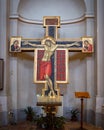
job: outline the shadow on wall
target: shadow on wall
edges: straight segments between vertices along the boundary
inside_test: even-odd
[[[86,115],[85,119],[85,123],[86,122],[90,124],[92,124],[100,128],[101,126],[104,130],[104,114],[102,113],[96,113],[92,110],[91,109],[89,110],[85,110]]]
[[[96,113],[96,118],[95,116],[96,121],[95,119],[95,125],[99,127],[102,127],[104,130],[104,114],[102,113]]]
[[[0,126],[5,125],[7,125],[8,121],[7,122],[8,112],[4,111],[2,112],[0,112]]]
[[[26,51],[16,54],[18,53],[11,53],[10,55],[14,57],[17,57],[17,55],[19,59],[29,60],[30,61],[34,61],[34,52],[24,52]]]
[[[93,55],[91,54],[87,54],[80,52],[76,52],[78,53],[73,53],[75,54],[69,57],[69,61],[82,60],[83,60],[87,57],[91,57]]]
[[[95,112],[92,110],[85,110],[86,115],[85,120],[87,123],[91,123],[91,124],[95,125]]]
[[[24,111],[25,107],[24,109],[19,109],[17,110],[18,120],[17,119],[18,122],[25,121],[26,121],[26,113]],[[35,114],[38,115],[41,113],[41,107],[32,107],[33,111],[37,113]]]
[[[75,121],[79,121],[80,119],[80,110],[78,108],[72,107],[74,108],[70,107],[65,107],[63,108],[64,112],[63,113],[65,114],[63,114],[67,121],[68,120]]]

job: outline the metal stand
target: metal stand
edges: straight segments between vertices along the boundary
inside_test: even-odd
[[[85,99],[81,98],[81,117],[80,128],[77,129],[80,130],[86,130],[88,129],[83,128],[83,100]]]
[[[81,124],[80,128],[74,130],[88,130],[84,128],[83,127],[83,105],[84,107],[83,102],[84,98],[90,98],[89,93],[87,92],[75,92],[75,94],[76,98],[80,98],[81,102],[81,120],[80,124],[81,122],[80,126]]]

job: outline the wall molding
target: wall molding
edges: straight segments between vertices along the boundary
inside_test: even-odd
[[[85,14],[80,17],[74,19],[62,20],[61,21],[61,25],[72,24],[78,23],[84,21],[89,18],[94,18],[95,17],[94,14],[92,14],[88,13],[90,14]],[[23,16],[17,14],[13,14],[9,17],[11,20],[16,19],[19,21],[26,23],[31,24],[43,25],[43,20],[36,20],[24,18]]]

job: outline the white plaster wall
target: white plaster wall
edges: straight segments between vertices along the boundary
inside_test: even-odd
[[[8,4],[9,6],[9,1],[5,0],[0,0],[0,59],[1,57],[4,61],[4,74],[3,79],[4,77],[3,89],[4,90],[0,91],[0,126],[3,122],[3,124],[7,124],[7,118],[8,104],[8,100],[10,92],[9,89],[9,78],[8,80],[9,74],[9,62],[8,47],[8,42],[9,32],[8,34],[9,30],[9,11]]]
[[[75,92],[80,91],[86,91],[87,86],[86,83],[86,76],[87,78],[86,71],[86,56],[79,52],[69,52],[69,84],[67,86],[66,91],[64,91],[64,102],[63,102],[65,107],[71,108],[76,107],[80,108],[80,100],[75,98]],[[63,86],[64,88],[64,85]]]
[[[20,16],[21,15],[23,17],[30,19],[42,20],[43,18],[43,16],[61,16],[62,21],[63,20],[72,19],[79,17],[80,17],[84,14],[85,10],[85,8],[84,1],[82,0],[64,0],[64,3],[63,0],[43,0],[45,1],[41,0],[30,0],[32,1],[25,0],[21,0],[18,10]],[[27,13],[24,11],[28,10],[28,12]]]
[[[49,0],[51,1],[43,0],[10,0],[10,32],[10,36],[21,36],[25,38],[42,38],[44,35],[44,29],[42,25],[42,22],[43,16],[56,15],[61,16],[61,27],[59,30],[59,34],[60,38],[78,38],[86,35],[89,36],[89,35],[94,36],[94,18],[90,16],[94,15],[94,0],[63,0],[65,1],[61,0]],[[33,84],[33,58],[34,54],[32,53],[25,53],[27,52],[16,55],[11,55],[10,58],[10,72],[8,78],[10,81],[9,87],[10,93],[10,98],[11,103],[9,107],[13,109],[20,109],[29,105],[32,106],[36,106],[36,95],[38,88],[41,85]],[[75,106],[81,107],[80,106],[80,101],[77,99],[75,99],[74,91],[89,91],[91,95],[92,99],[87,101],[85,108],[90,110],[94,110],[95,103],[93,97],[94,99],[95,93],[95,87],[96,81],[94,77],[94,65],[94,55],[90,57],[87,57],[86,55],[79,53],[70,52],[69,55],[69,84],[67,85],[60,85],[61,89],[61,93],[63,93],[64,94],[63,101],[65,109],[64,111],[68,108]],[[8,50],[4,50],[0,49],[0,55],[1,55],[7,59],[5,52]],[[6,38],[4,36],[3,41],[1,41],[0,47],[3,48],[7,45],[2,43],[4,42]],[[0,30],[6,34],[7,33],[3,31],[2,25],[4,26],[3,20],[2,23],[0,21]],[[6,16],[5,12],[1,12],[0,15],[2,17]],[[18,16],[22,16],[24,19],[24,21],[20,20]],[[86,15],[80,20],[78,20],[82,15]],[[34,24],[36,19],[38,24]],[[1,39],[2,35],[0,35],[0,41]],[[77,22],[74,22],[76,18]],[[4,0],[0,0],[0,2],[3,1]],[[6,84],[8,83],[6,80]],[[100,88],[99,91],[101,90]]]
[[[61,28],[59,30],[59,37],[62,38],[79,38],[85,35],[85,22],[84,21],[79,23],[73,24],[71,24],[61,25]]]
[[[64,4],[64,6],[62,1],[53,1],[49,7],[49,3],[45,1],[43,4],[41,0],[39,1],[34,1],[32,0],[30,1],[23,0],[19,2],[18,9],[18,14],[25,18],[34,20],[35,19],[42,20],[43,16],[50,15],[61,15],[61,20],[73,19],[81,17],[84,14],[85,10],[85,6],[83,1],[81,0],[75,1],[69,0],[71,1],[66,0]],[[17,60],[17,61],[16,65],[17,65],[16,69],[17,73],[18,74],[16,79],[15,80],[17,79],[17,83],[16,87],[17,93],[16,92],[17,98],[16,96],[17,100],[17,108],[22,108],[27,105],[33,105],[35,106],[36,101],[33,101],[32,100],[34,96],[35,90],[36,89],[32,86],[36,86],[38,85],[33,85],[32,79],[33,73],[33,58],[30,62],[30,60],[33,56],[33,53],[31,58],[28,53],[22,53],[21,55],[17,56],[17,59],[15,59],[16,57],[12,58],[15,60]],[[19,21],[17,22],[13,19],[11,19],[11,30],[16,30],[11,33],[12,37],[14,35],[21,36],[25,38],[42,38],[44,35],[44,27],[43,29],[42,25],[38,25],[26,23]],[[73,100],[75,100],[74,94],[72,99],[70,99],[70,94],[77,90],[81,87],[83,91],[86,88],[83,88],[85,80],[84,79],[82,83],[82,77],[79,77],[79,79],[77,82],[77,76],[79,76],[80,68],[81,70],[84,66],[83,62],[80,62],[80,57],[78,57],[78,61],[74,61],[76,65],[75,69],[73,66],[73,62],[69,61],[72,66],[71,68],[70,66],[70,70],[72,70],[71,77],[70,75],[69,81],[71,78],[72,82],[71,83],[73,87],[74,91],[70,90],[70,85],[69,83],[68,88],[69,92],[64,94],[66,95],[65,98],[66,102],[68,101],[67,98],[69,98],[68,107],[70,107],[70,104],[73,104]],[[61,38],[77,38],[81,37],[86,34],[85,29],[85,21],[73,24],[62,25],[62,26],[59,30],[60,39]],[[61,13],[59,14],[57,14],[58,8],[56,8],[56,5],[59,4],[59,9],[60,11],[61,6],[63,8],[62,13],[59,11]],[[12,8],[11,14],[14,14],[13,11],[15,12],[14,8],[13,10]],[[14,84],[13,79],[11,85],[13,86]],[[16,26],[12,26],[13,23],[17,25]],[[29,95],[31,94],[31,99],[29,99]],[[39,9],[40,7],[42,10],[41,12]],[[83,74],[82,75],[85,73],[85,69],[84,72],[82,71]],[[54,6],[54,10],[50,10],[53,8]],[[74,12],[74,15],[72,15],[72,12]],[[64,12],[66,11],[70,13],[68,13]],[[12,5],[14,3],[13,1]],[[47,8],[44,7],[48,6],[47,7]],[[28,13],[27,11],[28,9]],[[24,75],[25,73],[25,77]],[[24,91],[24,95],[23,93]]]
[[[80,0],[77,1],[73,0],[65,0],[64,4],[63,5],[63,1],[49,1],[53,3],[49,4],[48,2],[44,1],[35,1],[31,0],[31,1],[22,0],[19,2],[18,8],[18,12],[14,14],[18,14],[27,19],[35,20],[40,21],[42,20],[43,16],[52,15],[57,15],[61,16],[61,21],[65,21],[78,18],[85,14],[86,11],[87,13],[86,7],[84,3],[84,1]],[[69,103],[64,104],[66,108],[67,107],[77,105],[72,103],[75,101],[74,92],[77,91],[83,91],[87,90],[87,81],[86,83],[87,77],[86,71],[87,69],[87,63],[86,65],[87,60],[86,56],[82,55],[82,57],[80,53],[69,53],[69,70],[70,74],[69,80],[70,84],[68,84],[66,89],[69,90],[64,93],[64,101]],[[31,57],[26,54],[27,53],[23,54],[23,52],[21,55],[17,57],[17,67],[16,69],[18,74],[16,78],[18,82],[16,88],[17,86],[17,108],[21,108],[24,106],[29,105],[33,105],[32,98],[30,99],[31,103],[29,102],[28,97],[31,93],[34,98],[33,90],[32,86],[36,86],[31,81],[32,76],[33,72],[32,70],[33,68],[33,60],[30,62]],[[17,24],[12,17],[11,22],[11,30],[15,30],[15,31],[14,35],[21,36],[25,38],[42,38],[44,35],[44,28],[42,28],[42,25],[30,24],[29,22],[27,23],[21,21],[17,21]],[[59,34],[60,38],[78,38],[86,35],[87,33],[86,21],[85,20],[74,23],[62,25],[60,29],[59,30]],[[14,7],[11,12],[12,15],[15,11]],[[14,25],[16,24],[16,26],[13,26],[12,25],[14,21]],[[60,6],[57,8],[58,3]],[[59,9],[62,8],[62,10]],[[25,92],[24,93],[24,94],[21,93]],[[54,11],[53,9],[54,6]],[[12,83],[13,85],[13,80]]]
[[[27,23],[19,22],[18,31],[18,35],[19,35],[25,38],[43,38],[44,36],[44,32],[45,34],[44,30],[45,30],[42,25],[29,24]]]
[[[33,52],[31,53],[23,53],[23,54],[18,56],[19,60],[18,61],[19,65],[18,66],[18,74],[19,72],[18,79],[18,109],[21,108],[23,108],[29,106],[35,106],[36,104],[36,86],[33,82],[33,70],[34,72],[33,67],[34,61]]]

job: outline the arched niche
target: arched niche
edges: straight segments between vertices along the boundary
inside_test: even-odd
[[[60,16],[62,21],[65,21],[75,19],[82,17],[85,13],[85,5],[84,0],[63,0],[65,1],[61,0],[22,0],[19,2],[18,11],[19,16],[24,17],[22,18],[28,19],[40,21],[42,21],[44,15],[45,16]]]

